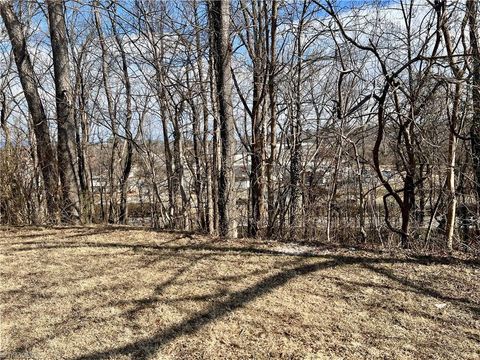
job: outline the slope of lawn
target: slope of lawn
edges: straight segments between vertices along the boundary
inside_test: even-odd
[[[70,228],[0,228],[1,265],[0,290],[0,358],[11,359],[267,359],[275,358],[290,359],[480,359],[480,268],[477,260],[419,257],[343,249],[331,250],[287,244],[246,240],[221,241],[197,235],[148,231],[125,227],[74,227]]]

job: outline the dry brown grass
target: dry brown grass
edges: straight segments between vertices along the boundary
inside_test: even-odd
[[[355,359],[359,358],[406,359],[480,359],[480,267],[475,261],[424,258],[343,250],[311,250],[296,255],[290,245],[252,241],[221,241],[193,235],[152,232],[129,228],[86,227],[63,229],[0,229],[1,261],[1,349],[5,359],[262,359],[273,358],[296,359]]]

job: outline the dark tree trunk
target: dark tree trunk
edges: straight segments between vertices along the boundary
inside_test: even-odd
[[[476,179],[476,189],[479,200],[480,198],[480,49],[478,41],[478,4],[477,0],[467,0],[467,7],[469,27],[469,34],[472,58],[472,89],[473,111],[473,117],[471,129],[471,137],[473,160]]]
[[[303,62],[302,61],[303,47],[302,42],[304,19],[308,5],[306,1],[303,4],[303,8],[298,28],[298,32],[295,41],[295,54],[297,58],[295,69],[294,99],[294,107],[292,114],[290,129],[290,206],[289,210],[290,214],[290,236],[293,238],[297,237],[300,229],[302,219],[301,212],[301,158],[302,154],[301,141],[301,128],[301,95],[302,73]]]
[[[78,162],[78,175],[81,197],[81,210],[83,221],[92,222],[93,209],[94,201],[90,186],[91,177],[89,172],[88,165],[89,122],[89,118],[87,114],[87,96],[85,88],[85,80],[82,73],[82,65],[85,52],[81,52],[75,62],[75,77],[76,75],[74,96],[77,106],[74,113],[76,132],[76,138]]]
[[[273,173],[275,160],[276,146],[276,119],[277,115],[276,110],[275,75],[276,69],[276,35],[277,27],[278,5],[277,1],[273,0],[272,2],[271,25],[269,59],[269,77],[268,82],[269,104],[269,131],[270,129],[269,140],[270,152],[266,168],[267,186],[268,225],[267,237],[271,237],[273,233],[275,218],[275,207],[274,203],[275,199],[275,188],[273,178]]]

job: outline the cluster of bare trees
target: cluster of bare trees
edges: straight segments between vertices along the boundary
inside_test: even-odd
[[[0,33],[0,122],[0,222],[9,224],[110,222],[122,224],[140,222],[156,227],[196,230],[228,237],[241,236],[395,243],[408,247],[478,247],[480,183],[480,50],[478,42],[479,7],[476,0],[402,0],[376,4],[327,0],[137,1],[20,0],[0,2],[3,27]]]

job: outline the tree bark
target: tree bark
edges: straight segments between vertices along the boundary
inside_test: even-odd
[[[75,60],[75,78],[74,97],[76,105],[74,112],[78,162],[78,176],[81,196],[80,200],[81,204],[82,221],[87,222],[91,222],[92,220],[94,205],[93,193],[90,188],[91,176],[88,166],[89,126],[89,118],[87,112],[87,95],[85,87],[85,80],[82,67],[84,58],[86,51],[83,46]]]
[[[252,11],[251,24],[253,28],[253,34],[252,39],[247,39],[248,48],[253,65],[253,97],[252,108],[250,112],[252,130],[251,141],[251,169],[250,176],[251,198],[251,204],[249,218],[249,236],[256,237],[260,229],[265,228],[265,220],[266,216],[264,196],[264,191],[265,187],[264,180],[265,144],[265,106],[268,72],[267,64],[266,35],[266,25],[263,14],[266,10],[266,3],[260,4],[253,0],[252,3]],[[249,23],[248,19],[249,15],[244,10],[245,22]]]
[[[472,65],[471,75],[472,79],[472,87],[473,117],[470,131],[471,135],[472,151],[475,175],[476,179],[476,190],[478,198],[480,199],[480,46],[478,40],[478,4],[477,0],[467,0],[467,6],[470,44],[473,64]]]
[[[233,165],[235,148],[233,111],[232,100],[232,84],[231,61],[232,52],[230,40],[230,2],[227,0],[210,1],[209,8],[211,15],[212,26],[211,28],[215,50],[214,53],[215,61],[214,65],[216,78],[216,85],[218,96],[221,150],[220,173],[218,181],[219,204],[219,232],[221,237],[236,237],[236,221],[234,213],[235,203],[235,197],[234,188],[235,177]]]
[[[278,2],[274,0],[272,2],[271,25],[269,57],[269,75],[268,84],[269,106],[269,132],[269,139],[270,153],[268,159],[266,168],[267,186],[267,198],[268,220],[268,226],[267,237],[271,237],[273,233],[275,214],[275,207],[274,203],[275,199],[275,188],[273,178],[273,174],[276,150],[276,120],[277,115],[276,104],[275,81],[276,69],[276,36],[277,28],[278,6]]]
[[[200,31],[197,30],[195,37],[195,43],[197,56],[197,60],[199,84],[201,94],[203,123],[203,136],[202,141],[203,155],[205,170],[205,188],[202,194],[205,193],[204,213],[205,221],[205,230],[207,230],[209,234],[213,234],[215,230],[212,179],[212,168],[209,147],[209,140],[208,136],[209,130],[207,91],[208,91],[205,85],[203,57],[202,50]],[[193,1],[195,9],[195,16],[194,20],[196,28],[199,29],[199,8],[196,0]]]
[[[302,39],[305,16],[308,6],[307,1],[304,1],[301,17],[299,23],[295,41],[295,53],[297,60],[295,67],[295,77],[294,92],[293,96],[294,100],[294,106],[290,128],[290,210],[290,235],[293,239],[298,236],[300,226],[302,221],[301,210],[301,205],[302,201],[301,194],[301,168],[302,146],[301,132],[302,127],[301,120],[301,94],[302,72],[303,63],[302,58],[303,50]]]
[[[76,133],[73,106],[73,97],[70,76],[70,63],[68,49],[68,41],[65,21],[64,6],[63,0],[50,0],[47,2],[48,8],[49,24],[51,40],[55,83],[56,102],[58,134],[57,151],[58,165],[61,187],[62,205],[61,212],[62,220],[67,223],[78,223],[80,220],[80,209],[78,187],[76,178],[75,169],[77,163],[76,148]]]
[[[0,12],[6,28],[11,43],[20,80],[27,103],[30,115],[32,119],[36,142],[36,149],[45,188],[48,215],[51,221],[56,222],[59,220],[58,215],[58,175],[55,160],[55,153],[51,142],[46,114],[38,91],[39,86],[27,47],[27,43],[24,30],[13,9],[12,2],[0,2]]]

